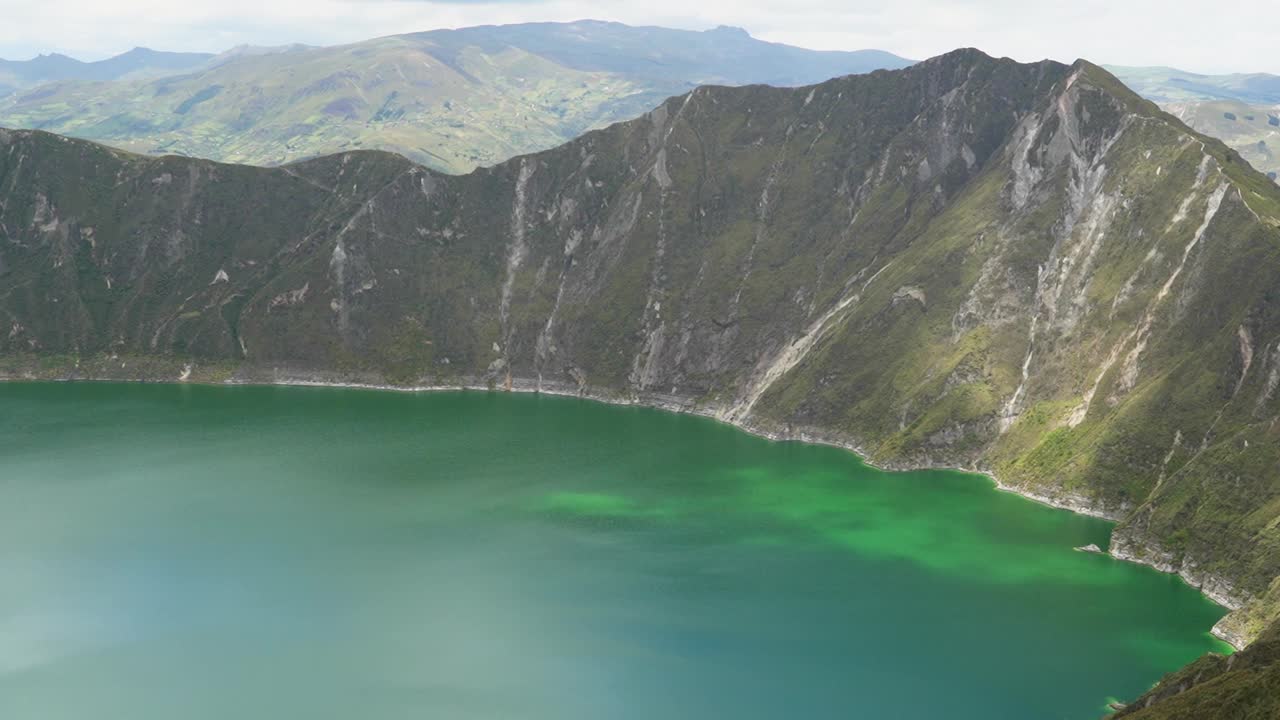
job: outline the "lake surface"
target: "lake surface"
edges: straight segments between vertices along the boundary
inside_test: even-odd
[[[1220,645],[1206,634],[1223,611],[1175,578],[1071,547],[1106,542],[1110,525],[1000,493],[981,477],[952,472],[883,473],[839,449],[765,441],[706,419],[564,398],[480,393],[401,394],[339,389],[0,383],[0,716],[8,720],[299,718],[553,718],[557,719],[658,718],[1096,718],[1109,697],[1135,697],[1166,672]]]

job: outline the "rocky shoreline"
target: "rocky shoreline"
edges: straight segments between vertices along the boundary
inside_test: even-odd
[[[1129,509],[1100,506],[1084,496],[1067,492],[1049,494],[1006,483],[986,469],[939,462],[874,463],[860,444],[839,434],[812,428],[776,428],[746,419],[733,419],[727,408],[699,403],[696,399],[680,395],[651,393],[629,396],[558,381],[514,377],[498,384],[476,378],[459,378],[457,382],[427,385],[392,385],[374,376],[352,377],[330,373],[272,368],[270,372],[242,368],[219,381],[197,374],[189,363],[170,377],[116,375],[96,376],[83,375],[77,370],[51,377],[32,372],[7,374],[0,371],[0,382],[43,381],[70,382],[125,382],[235,386],[328,387],[413,393],[458,391],[515,392],[580,398],[614,405],[642,407],[699,416],[723,422],[757,437],[780,442],[797,442],[834,447],[852,452],[865,464],[884,471],[949,470],[986,476],[998,491],[1011,493],[1044,505],[1114,522],[1121,522]],[[1248,645],[1248,639],[1233,629],[1232,615],[1246,605],[1230,582],[1211,574],[1199,572],[1196,565],[1187,561],[1175,565],[1170,557],[1149,542],[1113,532],[1109,548],[1098,551],[1120,560],[1146,566],[1175,575],[1230,612],[1211,629],[1212,635],[1240,651]]]

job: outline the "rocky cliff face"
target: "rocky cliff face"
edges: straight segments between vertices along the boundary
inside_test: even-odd
[[[8,375],[340,380],[408,385],[509,385],[682,407],[772,434],[840,442],[888,465],[954,465],[984,469],[1026,494],[1118,519],[1116,552],[1183,573],[1240,610],[1222,629],[1239,640],[1256,634],[1280,605],[1269,584],[1280,572],[1280,190],[1222,145],[1194,133],[1089,63],[1024,65],[961,50],[900,71],[848,77],[805,88],[700,88],[649,113],[550,150],[461,176],[440,176],[393,155],[355,152],[270,170],[175,158],[149,159],[40,133],[0,134],[0,348]]]

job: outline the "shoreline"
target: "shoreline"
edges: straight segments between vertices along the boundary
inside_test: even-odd
[[[270,379],[232,377],[223,381],[191,379],[191,367],[187,366],[180,377],[169,379],[86,377],[42,378],[34,375],[27,377],[0,374],[0,383],[36,382],[192,385],[215,387],[312,387],[421,394],[435,392],[466,392],[538,394],[582,399],[617,406],[646,408],[700,417],[716,421],[756,437],[775,442],[795,442],[837,448],[851,453],[866,466],[885,472],[907,472],[921,470],[946,470],[981,476],[997,491],[1012,494],[1038,504],[1116,523],[1124,519],[1121,513],[1096,506],[1081,496],[1067,494],[1060,497],[1039,493],[1002,482],[992,471],[938,463],[918,464],[882,464],[872,461],[861,447],[852,441],[815,430],[778,430],[732,418],[728,414],[689,398],[656,394],[645,397],[627,397],[603,393],[565,383],[513,378],[507,386],[474,383],[431,385],[393,385],[376,382],[342,381],[275,373]],[[1208,631],[1210,635],[1239,651],[1248,646],[1247,641],[1223,627],[1228,618],[1245,604],[1222,589],[1231,585],[1216,578],[1191,576],[1185,567],[1175,567],[1170,563],[1133,552],[1127,538],[1118,543],[1113,527],[1106,550],[1101,553],[1117,561],[1133,563],[1175,576],[1228,613]]]

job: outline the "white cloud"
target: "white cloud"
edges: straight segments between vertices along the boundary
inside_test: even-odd
[[[493,2],[470,0],[184,0],[43,0],[0,0],[0,57],[18,59],[53,50],[88,59],[102,58],[140,45],[161,49],[216,52],[241,43],[272,45],[289,43],[334,44],[417,30],[495,23],[591,18],[699,29],[721,24],[742,25],[758,38],[823,49],[881,48],[919,59],[962,46],[976,46],[987,52],[1028,61],[1045,57],[1069,61],[1081,56],[1102,63],[1172,65],[1205,72],[1264,71],[1280,73],[1280,55],[1270,49],[1280,35],[1280,19],[1259,1],[1221,0],[1212,5],[1184,0],[850,0],[705,0],[696,4],[683,0],[500,0]]]

